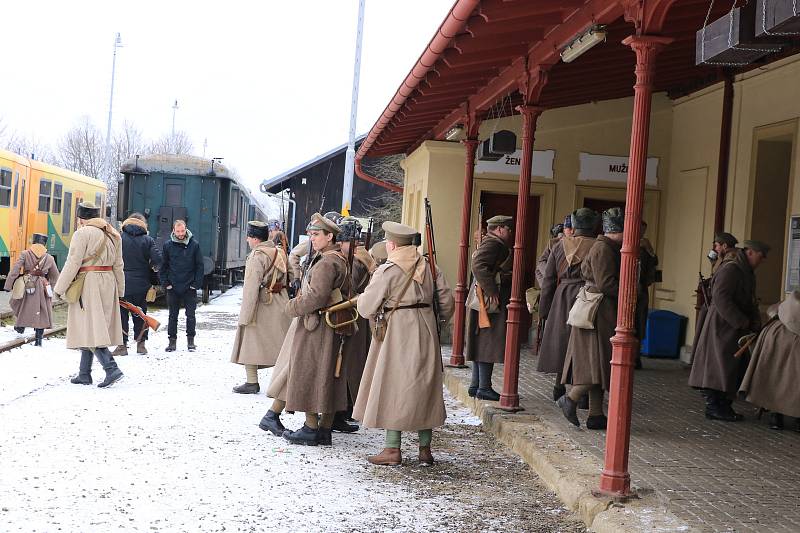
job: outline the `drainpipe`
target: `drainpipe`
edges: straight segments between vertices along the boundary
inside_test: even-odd
[[[733,82],[733,73],[726,69],[724,73],[724,87],[721,124],[718,168],[714,228],[714,233],[717,234],[725,230],[725,219],[727,188],[730,152],[730,146],[732,126],[733,102],[734,93]]]
[[[354,168],[356,174],[359,178],[397,193],[403,193],[403,188],[397,185],[390,183],[368,174],[363,170],[361,165],[362,157],[360,156],[356,156]]]

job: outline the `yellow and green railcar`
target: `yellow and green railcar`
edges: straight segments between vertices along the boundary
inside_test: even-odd
[[[20,253],[28,247],[33,233],[48,234],[48,251],[54,257],[59,268],[63,267],[71,237],[76,228],[76,205],[83,201],[91,201],[102,207],[102,213],[106,211],[106,187],[103,182],[56,166],[29,159],[4,150],[0,150],[0,276],[5,276]]]

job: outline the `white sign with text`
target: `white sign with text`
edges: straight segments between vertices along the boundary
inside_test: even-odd
[[[581,152],[579,156],[580,160],[580,168],[578,178],[579,181],[588,181],[597,180],[619,182],[626,183],[628,174],[628,157],[622,156],[616,156],[600,155]],[[646,168],[646,184],[651,185],[657,185],[657,175],[659,158],[652,157],[647,159]]]
[[[519,177],[521,165],[522,151],[520,148],[512,154],[504,155],[497,161],[482,161],[476,159],[474,174],[485,173],[513,174]],[[553,166],[555,154],[555,150],[535,151],[533,152],[532,167],[532,177],[537,177],[549,179],[553,179]]]

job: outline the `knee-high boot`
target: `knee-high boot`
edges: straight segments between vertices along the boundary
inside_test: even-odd
[[[44,329],[42,328],[37,328],[33,331],[35,331],[35,340],[34,345],[37,346],[41,347],[42,345]]]
[[[74,384],[82,384],[87,385],[92,384],[91,369],[94,357],[92,351],[87,349],[82,349],[79,369],[79,373],[69,381]]]
[[[108,348],[105,347],[101,348],[96,348],[94,353],[98,360],[101,364],[106,373],[106,378],[97,386],[103,388],[108,387],[123,378],[123,373],[119,368]]]

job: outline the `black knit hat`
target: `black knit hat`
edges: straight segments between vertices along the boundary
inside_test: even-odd
[[[77,205],[76,215],[78,219],[88,220],[100,217],[100,207],[96,206],[90,202],[83,202]]]
[[[261,221],[249,221],[247,225],[247,236],[259,239],[263,241],[267,240],[269,237],[269,228],[267,224]]]
[[[623,232],[624,226],[624,211],[618,207],[613,207],[603,212],[602,217],[602,227],[604,233],[619,233]]]
[[[46,244],[48,240],[48,235],[39,233],[34,233],[32,236],[32,244],[39,244],[46,245]]]

